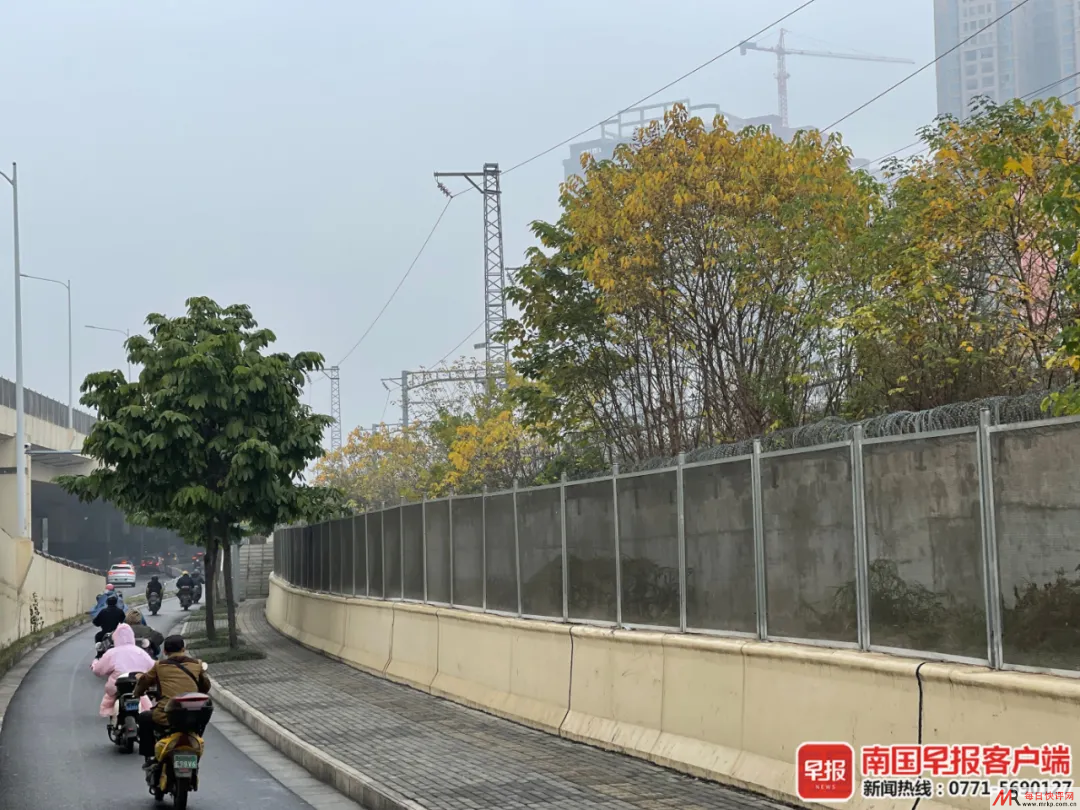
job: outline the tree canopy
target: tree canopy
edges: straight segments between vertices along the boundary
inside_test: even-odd
[[[331,420],[302,404],[301,393],[308,374],[322,369],[323,357],[311,351],[292,355],[267,351],[276,338],[269,329],[260,328],[246,305],[222,307],[208,298],[198,297],[186,301],[186,315],[170,318],[157,313],[147,316],[148,336],[136,335],[127,340],[128,359],[142,368],[136,380],[128,381],[119,370],[89,374],[82,385],[81,403],[97,409],[98,418],[82,450],[102,465],[87,476],[62,478],[57,483],[83,500],[104,499],[154,525],[174,529],[188,540],[205,545],[211,565],[217,548],[224,548],[226,566],[230,565],[229,544],[235,527],[245,524],[268,533],[278,523],[320,518],[337,505],[334,491],[302,483],[307,464],[321,455],[322,435]],[[207,591],[207,633],[213,636],[213,598]],[[231,642],[235,642],[231,594],[227,594]],[[226,590],[232,588],[227,571]]]
[[[1070,389],[1080,369],[1077,281],[1077,167],[1080,162],[1080,129],[1074,109],[1057,101],[1016,102],[996,106],[984,102],[963,122],[946,116],[920,131],[928,155],[889,163],[882,180],[851,166],[851,154],[838,137],[803,131],[787,142],[763,127],[732,132],[720,117],[709,127],[677,107],[603,162],[584,155],[582,173],[564,184],[558,222],[532,224],[539,243],[507,293],[520,312],[505,326],[504,337],[514,342],[513,365],[525,382],[514,389],[526,428],[540,432],[562,451],[570,440],[613,449],[623,460],[643,460],[837,416],[854,418],[1033,390]]]

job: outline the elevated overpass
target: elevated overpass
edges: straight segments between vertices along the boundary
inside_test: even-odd
[[[24,391],[26,438],[30,451],[68,451],[80,449],[95,420],[92,416],[76,409],[72,413],[73,426],[68,427],[68,406],[29,389]],[[10,537],[18,539],[21,533],[18,523],[18,489],[15,475],[18,453],[22,450],[16,446],[16,388],[14,382],[0,377],[0,528]],[[94,468],[95,462],[80,454],[45,454],[29,453],[26,467],[31,486],[27,486],[27,515],[33,515],[34,483],[50,483],[61,474],[86,474]]]
[[[74,408],[72,414],[73,427],[68,427],[68,405],[27,389],[25,393],[26,433],[31,452],[27,457],[29,534],[35,550],[98,569],[105,568],[117,557],[136,557],[165,552],[174,546],[178,550],[183,544],[173,533],[129,524],[121,513],[107,503],[82,504],[51,482],[60,475],[88,473],[96,467],[96,461],[78,453],[96,420],[94,416]],[[15,429],[15,383],[0,377],[0,531],[13,539],[18,536]],[[62,451],[54,454],[40,451]]]

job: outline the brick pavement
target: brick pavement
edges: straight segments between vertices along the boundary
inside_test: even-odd
[[[568,741],[373,676],[311,651],[279,634],[265,620],[263,599],[244,603],[239,610],[239,626],[244,637],[267,653],[267,660],[214,664],[213,676],[221,685],[307,742],[432,810],[599,810],[775,810],[786,806],[771,800],[682,775],[636,759]]]

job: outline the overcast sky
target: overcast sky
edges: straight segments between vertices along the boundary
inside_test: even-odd
[[[799,0],[400,0],[380,3],[352,0],[36,0],[4,4],[0,56],[0,164],[20,164],[23,271],[73,281],[76,385],[88,371],[123,367],[122,336],[85,330],[86,324],[138,331],[148,311],[178,314],[189,296],[208,295],[223,304],[246,302],[287,351],[318,350],[333,364],[351,348],[386,301],[444,204],[431,172],[477,170],[488,160],[508,168],[644,96],[798,6]],[[378,325],[341,367],[344,430],[398,415],[378,379],[437,362],[482,320],[482,212],[477,194],[455,199],[423,257]],[[790,47],[866,52],[929,61],[933,54],[932,0],[819,0],[786,22]],[[904,76],[913,66],[792,57],[789,61],[792,124],[826,126]],[[711,103],[744,118],[776,112],[775,63],[769,54],[734,52],[653,100]],[[67,400],[67,342],[63,289],[24,281],[25,384],[47,395]],[[907,144],[936,111],[932,68],[846,122],[841,129],[858,156],[872,159]],[[514,266],[530,243],[529,221],[555,218],[566,146],[504,178],[506,266]],[[0,375],[14,378],[9,202],[0,195],[0,313]],[[314,384],[310,404],[328,413],[329,383]]]

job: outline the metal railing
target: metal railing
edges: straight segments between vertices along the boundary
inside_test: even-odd
[[[755,441],[748,454],[688,462],[682,456],[672,468],[630,472],[544,486],[400,504],[322,524],[281,528],[274,533],[274,571],[295,586],[319,592],[441,605],[534,619],[786,641],[1073,675],[1080,667],[1080,417],[996,425],[986,409],[976,425],[913,434],[866,436],[858,425],[845,440],[815,446],[766,451]]]
[[[24,387],[24,406],[26,414],[61,427],[68,427],[68,405]],[[16,408],[16,384],[12,381],[0,376],[0,407]],[[91,415],[76,409],[73,413],[73,419],[76,432],[87,436],[97,420]]]

